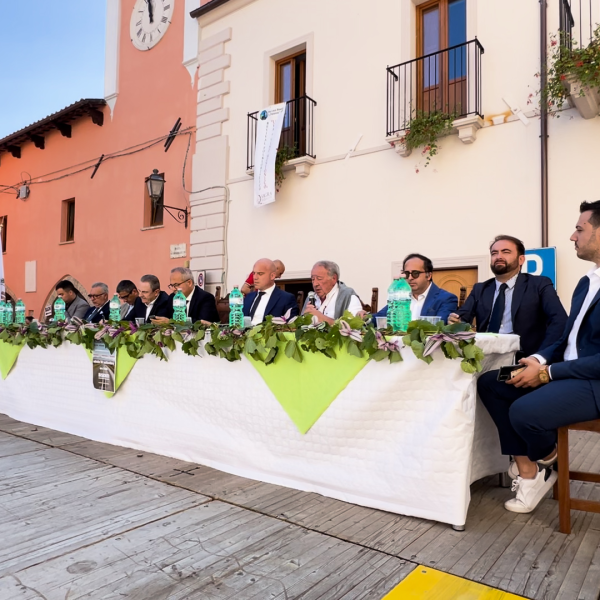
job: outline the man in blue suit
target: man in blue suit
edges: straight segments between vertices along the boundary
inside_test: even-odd
[[[490,247],[491,262],[490,267],[495,277],[484,282],[476,284],[463,306],[448,319],[451,323],[461,321],[471,323],[476,318],[477,331],[520,335],[521,352],[519,356],[528,356],[542,348],[549,346],[558,340],[562,334],[567,320],[567,316],[550,279],[546,277],[521,273],[521,268],[525,261],[525,248],[523,242],[516,238],[506,235],[500,235],[495,238]]]
[[[555,343],[518,362],[526,368],[506,383],[497,381],[497,371],[485,373],[478,381],[478,389],[481,399],[498,427],[502,452],[516,458],[510,469],[515,478],[516,497],[504,503],[508,510],[521,513],[531,512],[551,488],[557,477],[556,473],[548,468],[556,459],[557,428],[577,422],[600,419],[600,201],[589,203],[584,201],[580,207],[580,216],[571,240],[580,259],[595,263],[591,270],[580,280],[573,294],[570,315],[562,335]]]
[[[456,296],[438,287],[432,280],[433,265],[430,259],[420,254],[410,254],[403,260],[403,272],[412,290],[411,305],[412,320],[415,320],[422,316],[439,316],[446,323],[450,314],[457,310],[458,300]],[[387,316],[388,308],[387,304],[383,309],[374,315],[373,323],[376,317]]]
[[[249,316],[253,326],[262,323],[267,315],[275,317],[282,317],[289,311],[291,317],[299,314],[297,302],[293,295],[278,288],[274,283],[277,276],[277,268],[274,262],[268,259],[261,259],[255,263],[253,270],[255,291],[246,295],[244,301],[244,316]]]

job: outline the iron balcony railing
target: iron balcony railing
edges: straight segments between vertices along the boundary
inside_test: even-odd
[[[387,137],[409,128],[411,121],[417,114],[439,112],[460,118],[470,115],[478,115],[482,117],[482,80],[481,59],[484,49],[478,39],[470,41],[387,68]]]
[[[600,23],[600,0],[559,0],[559,27],[563,44],[567,47],[571,48],[574,41],[578,48],[584,48],[588,46],[592,40],[594,31]]]
[[[306,95],[286,102],[286,107],[279,148],[288,147],[293,150],[295,159],[306,155],[316,159],[314,149],[314,108],[318,103]],[[257,127],[259,111],[247,114],[247,169],[253,169]]]

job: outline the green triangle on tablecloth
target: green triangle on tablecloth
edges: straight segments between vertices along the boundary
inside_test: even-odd
[[[365,366],[367,362],[367,358],[359,358],[348,353],[345,347],[336,351],[337,359],[329,358],[325,355],[302,351],[303,360],[302,364],[288,357],[284,353],[285,344],[280,342],[280,349],[274,362],[268,365],[247,357],[296,426],[300,433],[305,434],[317,421],[336,398]]]
[[[15,363],[22,348],[25,344],[13,345],[0,340],[0,373],[3,380],[7,378],[8,375]]]
[[[119,388],[131,371],[138,359],[131,357],[128,353],[126,348],[122,347],[117,349],[116,375],[115,384],[115,394]],[[86,348],[86,351],[90,360],[93,360],[93,352]],[[113,396],[114,394],[110,392],[104,392],[105,396],[109,398]]]

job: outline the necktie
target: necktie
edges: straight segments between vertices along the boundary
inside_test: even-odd
[[[498,296],[493,307],[487,331],[494,333],[499,333],[499,331],[505,307],[505,292],[508,287],[506,283],[503,283],[500,287]]]
[[[255,313],[260,303],[260,299],[265,295],[265,292],[260,291],[254,301],[251,308],[250,313],[249,315],[251,319],[254,318]]]

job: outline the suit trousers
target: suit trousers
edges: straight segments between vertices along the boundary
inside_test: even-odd
[[[600,415],[591,384],[589,380],[572,379],[556,380],[537,388],[519,388],[497,381],[498,370],[482,374],[477,383],[479,396],[497,426],[503,455],[526,456],[533,461],[542,459],[553,453],[557,439],[557,428],[574,423],[598,419]]]

